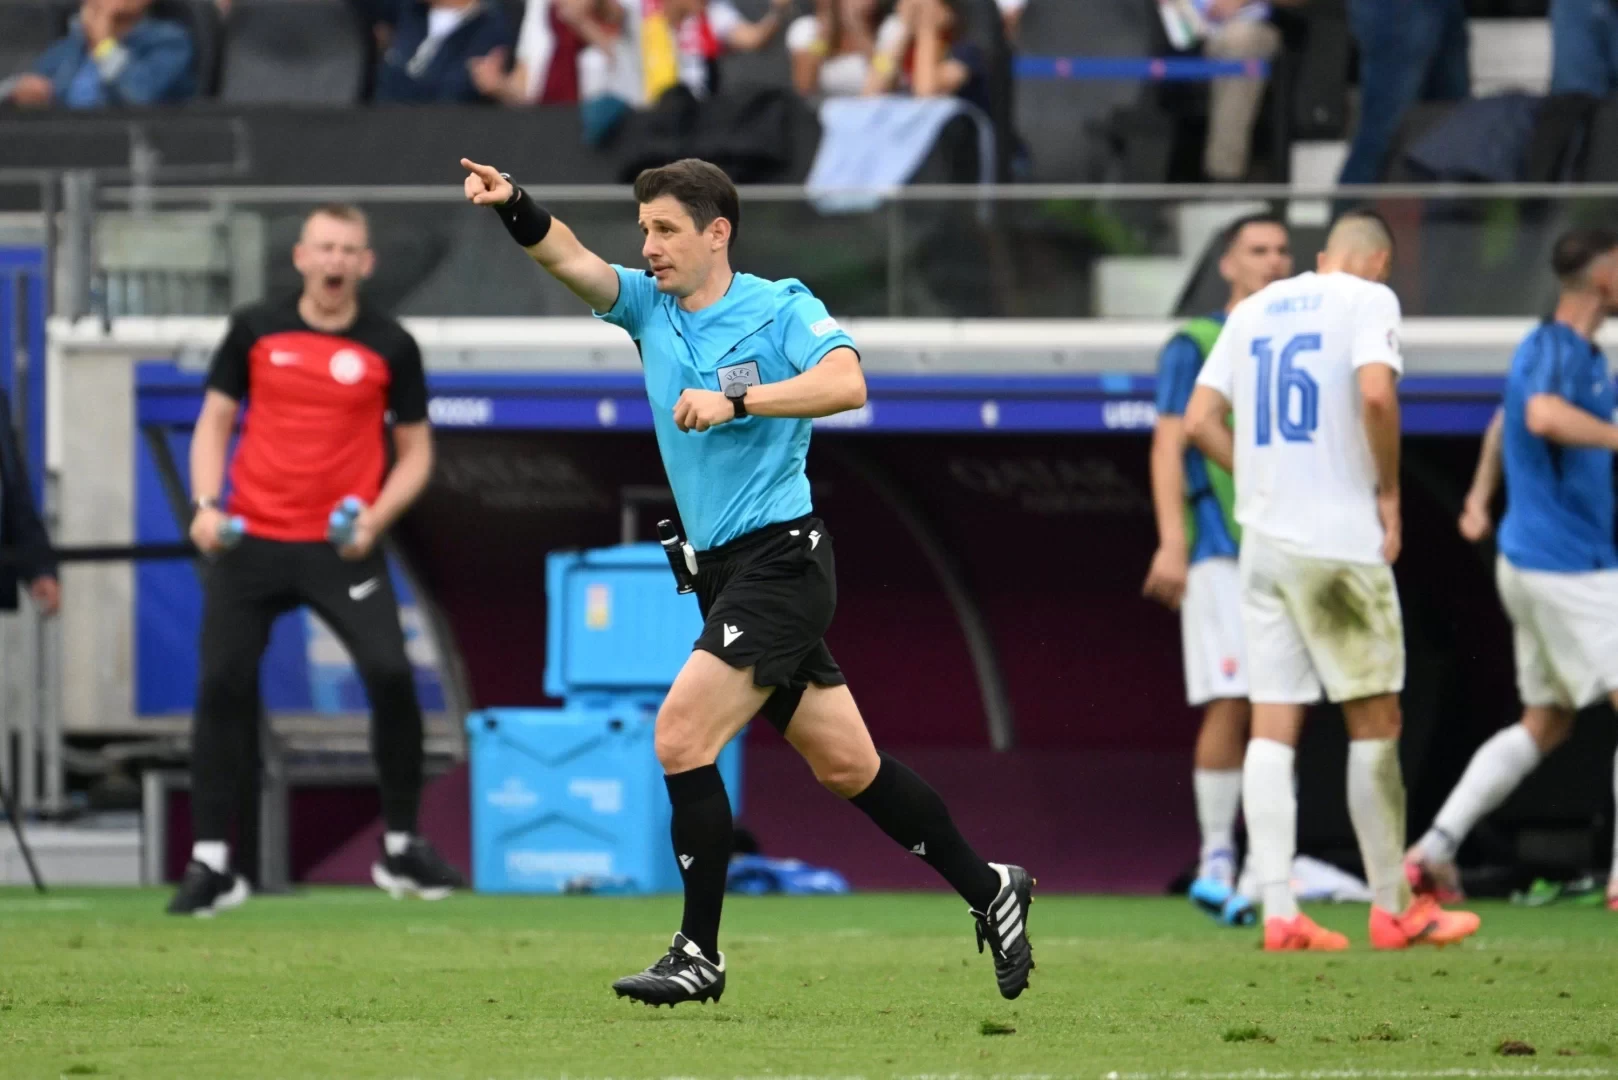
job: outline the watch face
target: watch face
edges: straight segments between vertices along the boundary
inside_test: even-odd
[[[726,386],[724,393],[726,397],[733,400],[744,397],[747,391],[747,384],[740,382],[733,382]]]

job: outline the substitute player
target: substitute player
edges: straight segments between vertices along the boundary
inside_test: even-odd
[[[1266,950],[1346,949],[1346,936],[1323,929],[1298,911],[1290,880],[1296,841],[1295,750],[1308,706],[1322,695],[1342,706],[1349,733],[1348,807],[1373,895],[1369,933],[1374,949],[1456,941],[1476,931],[1477,916],[1443,911],[1430,897],[1412,899],[1402,871],[1406,799],[1397,754],[1405,658],[1401,614],[1391,566],[1400,550],[1398,300],[1385,284],[1392,258],[1392,237],[1379,217],[1355,212],[1336,222],[1315,272],[1270,285],[1236,307],[1201,374],[1185,418],[1193,442],[1235,477],[1237,519],[1244,530],[1240,559],[1243,624],[1249,659],[1252,734],[1243,769],[1243,806],[1250,842],[1250,860],[1262,894]],[[1234,432],[1225,422],[1234,406]]]
[[[1232,309],[1251,294],[1293,273],[1286,224],[1271,214],[1253,214],[1230,224],[1219,270],[1231,289],[1222,312],[1192,320],[1170,339],[1160,354],[1157,380],[1156,421],[1150,459],[1152,489],[1159,541],[1142,591],[1180,614],[1187,701],[1204,710],[1194,754],[1193,789],[1201,837],[1199,868],[1189,894],[1193,903],[1228,925],[1248,925],[1256,918],[1251,903],[1236,890],[1237,870],[1234,829],[1241,798],[1241,768],[1248,732],[1247,673],[1240,625],[1240,587],[1236,560],[1240,530],[1234,519],[1234,494],[1230,475],[1187,444],[1183,416],[1198,374]]]
[[[189,535],[199,549],[214,557],[204,580],[199,687],[193,727],[192,800],[194,843],[191,862],[168,911],[202,916],[243,902],[248,887],[230,868],[226,836],[259,727],[258,674],[273,621],[283,613],[306,604],[332,629],[352,655],[372,707],[371,736],[386,832],[372,878],[384,889],[438,899],[465,882],[415,830],[423,767],[423,723],[389,574],[378,540],[424,489],[434,458],[418,345],[397,322],[361,304],[357,288],[374,267],[365,218],[357,208],[332,205],[315,210],[306,220],[293,259],[305,282],[300,296],[237,311],[212,362],[189,456],[195,511]],[[220,540],[227,512],[221,500],[230,438],[243,400],[250,404],[230,470],[229,515],[244,519],[246,536],[226,550]],[[326,537],[335,504],[351,494],[367,503],[341,552]],[[396,462],[387,465],[388,416]]]
[[[655,745],[673,808],[672,837],[685,885],[684,917],[669,952],[644,972],[614,982],[616,993],[652,1005],[719,999],[726,986],[725,962],[716,945],[733,832],[729,799],[715,762],[722,747],[754,716],[761,714],[805,757],[820,782],[861,809],[889,836],[932,866],[971,905],[980,947],[990,946],[1001,994],[1015,999],[1026,987],[1033,962],[1026,931],[1032,881],[1022,868],[984,862],[960,834],[940,797],[913,771],[877,750],[823,637],[835,608],[833,541],[825,524],[812,513],[805,461],[813,418],[860,407],[867,394],[854,344],[817,299],[797,280],[770,281],[731,271],[730,255],[741,217],[736,189],[719,168],[694,159],[643,172],[634,184],[647,271],[609,265],[496,169],[464,160],[467,198],[495,209],[517,243],[605,320],[627,330],[640,351],[658,444],[685,530],[698,551],[697,594],[706,624],[656,719]]]
[[[1496,574],[1500,597],[1513,624],[1517,683],[1523,711],[1520,721],[1493,736],[1479,748],[1431,827],[1407,855],[1407,875],[1416,889],[1444,897],[1461,895],[1455,852],[1479,819],[1500,805],[1535,767],[1570,735],[1577,710],[1605,698],[1618,707],[1618,548],[1614,542],[1613,455],[1618,446],[1618,428],[1611,423],[1616,397],[1605,356],[1593,341],[1604,319],[1618,309],[1618,230],[1584,226],[1561,235],[1553,249],[1552,266],[1562,289],[1553,316],[1530,332],[1513,356],[1503,407],[1488,431],[1461,526],[1468,539],[1480,539],[1488,530],[1488,510],[1503,463],[1509,503],[1500,528]],[[1607,896],[1609,908],[1618,912],[1618,842],[1616,838]],[[1618,798],[1618,760],[1614,763],[1614,793]]]

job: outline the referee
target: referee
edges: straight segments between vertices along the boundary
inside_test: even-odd
[[[300,606],[311,607],[344,643],[362,676],[372,709],[371,733],[386,832],[372,879],[396,896],[411,892],[437,900],[465,881],[415,830],[423,767],[423,723],[388,571],[377,540],[423,491],[434,463],[424,376],[418,345],[397,322],[360,304],[357,289],[374,267],[365,216],[355,207],[329,204],[306,217],[293,260],[304,281],[301,296],[244,308],[235,314],[211,365],[189,456],[195,508],[190,537],[212,559],[204,584],[199,686],[193,729],[192,805],[195,845],[182,882],[167,911],[174,914],[208,915],[246,900],[247,884],[230,869],[227,832],[258,734],[260,664],[274,619]],[[341,551],[326,538],[332,511],[348,495],[366,504]],[[229,513],[221,500],[229,443],[242,401],[250,402],[230,469]],[[222,530],[231,516],[243,519],[246,534],[233,546],[222,544]],[[386,441],[390,416],[395,463],[389,470]]]
[[[730,802],[715,762],[722,747],[760,713],[805,757],[820,782],[867,814],[891,838],[929,864],[970,904],[981,948],[990,946],[1001,994],[1014,999],[1026,988],[1033,962],[1025,927],[1033,881],[1021,867],[985,863],[960,835],[939,795],[906,766],[878,751],[823,637],[835,608],[833,544],[826,525],[813,515],[805,464],[813,418],[860,407],[866,399],[865,381],[852,341],[809,290],[796,280],[771,281],[732,272],[729,253],[741,220],[737,191],[719,168],[693,158],[641,173],[634,186],[648,270],[609,265],[496,169],[463,159],[468,200],[494,209],[518,244],[605,320],[626,330],[640,351],[660,451],[689,541],[697,550],[696,592],[706,624],[656,718],[655,745],[673,808],[672,838],[684,881],[684,921],[667,954],[646,970],[613,983],[617,994],[652,1005],[719,999],[726,986],[725,960],[716,946],[733,830]]]

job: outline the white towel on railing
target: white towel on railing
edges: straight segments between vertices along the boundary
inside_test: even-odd
[[[831,98],[820,107],[821,140],[805,186],[810,199],[823,212],[866,212],[881,205],[881,191],[906,185],[936,143],[945,125],[957,115],[970,115],[978,126],[982,183],[993,182],[995,165],[993,125],[981,110],[957,98],[918,98],[903,96],[861,98]]]

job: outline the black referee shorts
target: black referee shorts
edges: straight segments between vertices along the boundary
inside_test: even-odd
[[[836,686],[846,681],[823,639],[837,605],[832,537],[820,518],[809,516],[794,521],[768,526],[698,555],[696,593],[705,622],[694,648],[708,651],[736,669],[753,668],[755,685],[776,688],[760,713],[779,731],[784,733],[807,685]]]

